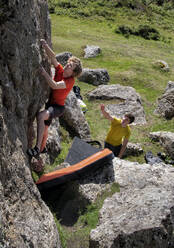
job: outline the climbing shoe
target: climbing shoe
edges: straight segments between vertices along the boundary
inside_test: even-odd
[[[39,148],[36,146],[34,148],[30,148],[27,150],[27,154],[31,157],[35,157],[37,160],[39,158],[40,152]]]

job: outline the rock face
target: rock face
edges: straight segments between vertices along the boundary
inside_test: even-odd
[[[48,17],[48,10],[46,1],[42,0],[31,1],[27,0],[20,1],[2,1],[1,7],[0,46],[0,143],[0,237],[2,237],[0,246],[8,248],[23,248],[27,247],[46,248],[56,248],[61,247],[58,232],[53,217],[48,208],[43,202],[32,178],[29,166],[29,161],[25,151],[28,147],[27,132],[29,126],[34,119],[37,112],[45,101],[49,93],[47,84],[37,74],[38,65],[41,61],[47,67],[47,62],[42,57],[42,51],[40,47],[40,39],[44,37],[50,45],[50,21]]]
[[[146,123],[145,114],[141,101],[141,99],[140,95],[136,92],[134,88],[126,86],[122,86],[118,84],[114,85],[101,85],[99,86],[94,90],[87,94],[89,100],[93,100],[97,99],[104,100],[111,100],[116,99],[114,100],[119,100],[118,103],[114,104],[108,104],[106,107],[107,111],[112,115],[114,115],[120,118],[122,118],[125,114],[130,113],[134,114],[135,118],[135,124],[144,124]]]
[[[118,248],[122,247],[126,248],[130,248],[134,247],[139,248],[144,248],[148,247],[155,248],[171,248],[174,244],[173,236],[174,206],[174,181],[173,183],[174,167],[163,164],[154,165],[133,163],[115,158],[113,162],[115,174],[115,181],[119,183],[120,187],[120,193],[116,193],[111,197],[106,199],[102,208],[100,211],[100,216],[98,226],[90,232],[90,248]]]
[[[165,90],[164,94],[159,98],[158,99],[158,105],[155,111],[156,114],[158,114],[167,119],[170,119],[174,117],[174,82],[170,81],[169,81]]]

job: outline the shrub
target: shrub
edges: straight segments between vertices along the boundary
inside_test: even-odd
[[[48,6],[50,14],[51,13],[55,13],[55,9],[57,4],[56,1],[57,0],[52,0],[48,1]]]
[[[160,38],[160,34],[156,29],[151,27],[147,25],[139,25],[139,28],[138,26],[137,30],[134,28],[128,27],[130,26],[123,25],[121,26],[120,26],[114,31],[117,33],[123,34],[124,36],[128,38],[130,35],[134,35],[142,37],[145,39],[159,40]]]
[[[67,0],[59,0],[57,3],[57,5],[63,8],[76,8],[77,7],[75,2]]]
[[[136,35],[143,37],[145,39],[159,40],[160,39],[160,35],[158,31],[154,28],[149,27],[151,26],[145,25],[140,25],[138,28],[138,29],[136,33]]]
[[[119,26],[118,29],[115,30],[116,34],[117,33],[123,34],[125,37],[129,37],[129,35],[134,34],[134,32],[129,26],[123,25],[121,26]]]

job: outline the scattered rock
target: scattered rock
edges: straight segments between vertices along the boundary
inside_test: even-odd
[[[98,56],[101,52],[101,50],[99,46],[95,46],[93,45],[91,46],[87,45],[84,50],[85,53],[84,58],[89,58]]]
[[[159,65],[159,69],[160,68],[164,71],[169,71],[169,69],[170,69],[168,65],[165,61],[161,60],[157,60],[155,63],[158,67]]]
[[[78,76],[79,81],[85,82],[97,86],[101,84],[107,84],[109,82],[110,78],[108,73],[106,69],[92,69],[84,68],[81,75],[80,76],[79,78]]]
[[[170,155],[169,156],[173,159],[174,159],[174,133],[170,132],[162,131],[158,131],[160,132],[151,132],[149,135],[149,136],[153,141],[160,142],[161,146],[165,149],[166,153]]]
[[[127,156],[138,156],[143,153],[143,148],[142,150],[141,144],[137,143],[136,144],[134,143],[128,142],[125,153],[124,154],[125,158]]]
[[[72,57],[72,53],[68,52],[62,52],[64,53],[60,53],[56,55],[56,58],[59,63],[63,66],[65,66],[66,65],[69,58]]]
[[[147,151],[149,152],[146,152],[145,156],[145,160],[146,162],[147,163],[151,165],[161,163],[165,162],[161,159],[159,158],[161,157],[156,156],[155,157],[151,151]]]
[[[169,81],[165,90],[164,94],[160,97],[158,99],[158,105],[154,113],[157,114],[158,114],[167,119],[172,119],[174,116],[174,82],[170,81]]]

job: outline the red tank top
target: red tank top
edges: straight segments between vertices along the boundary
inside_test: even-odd
[[[54,81],[58,82],[63,80],[65,82],[66,86],[66,88],[64,89],[60,89],[52,90],[51,100],[50,103],[53,104],[58,104],[64,106],[66,98],[69,93],[73,87],[73,86],[75,82],[74,77],[64,78],[63,76],[63,72],[64,72],[63,68],[61,64],[60,64],[55,68],[55,72]]]

